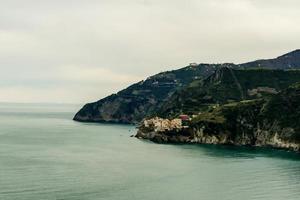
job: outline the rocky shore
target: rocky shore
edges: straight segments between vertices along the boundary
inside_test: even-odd
[[[272,131],[263,129],[256,127],[252,134],[248,134],[242,133],[239,135],[233,135],[232,133],[225,131],[215,132],[218,130],[212,130],[212,132],[208,132],[206,131],[208,127],[202,126],[204,127],[198,128],[192,127],[194,128],[179,129],[175,129],[167,131],[156,131],[153,129],[145,129],[144,127],[140,127],[135,137],[141,139],[145,139],[150,140],[156,143],[174,143],[207,144],[214,144],[229,145],[246,146],[267,147],[276,148],[290,150],[300,152],[300,144],[298,143],[285,140],[280,137],[281,133],[288,134],[291,130],[286,129],[279,133],[272,133]]]

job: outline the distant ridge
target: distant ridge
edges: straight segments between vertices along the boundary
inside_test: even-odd
[[[282,70],[291,69],[300,69],[300,49],[298,49],[293,51],[273,59],[263,59],[245,63],[238,65],[244,68],[261,68],[280,69],[284,69]]]

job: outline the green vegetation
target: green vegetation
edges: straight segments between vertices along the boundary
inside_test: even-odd
[[[217,105],[223,105],[228,103],[261,98],[269,98],[296,82],[300,81],[300,64],[300,49],[274,59],[256,61],[238,65],[232,64],[206,64],[192,65],[176,70],[159,73],[133,85],[117,93],[95,102],[86,104],[74,117],[74,120],[88,122],[104,122],[127,123],[139,123],[143,118],[157,115],[163,117],[173,118],[181,114],[196,114],[207,111]]]
[[[199,129],[199,127],[207,127],[204,131],[208,134],[212,133],[217,135],[226,132],[230,134],[230,137],[235,138],[239,135],[244,134],[249,135],[249,138],[255,138],[254,133],[262,130],[268,132],[268,135],[263,137],[271,137],[278,133],[279,138],[285,141],[299,143],[300,141],[300,82],[267,99],[260,99],[237,102],[223,105],[212,110],[200,114],[192,120],[190,125]]]
[[[300,80],[300,71],[296,70],[291,71],[275,70],[268,69],[234,70],[235,69],[225,67],[218,70],[212,75],[205,80],[192,82],[189,86],[175,93],[168,102],[163,105],[160,110],[159,115],[165,117],[174,117],[182,113],[191,114],[196,114],[204,111],[215,104],[220,104],[222,105],[231,102],[238,102],[244,100],[258,99],[264,97],[268,98],[276,93]],[[253,94],[249,93],[254,90]]]
[[[117,93],[100,100],[96,102],[87,104],[75,115],[74,120],[89,122],[104,122],[127,123],[138,123],[144,118],[156,112],[160,105],[167,101],[174,92],[189,85],[192,81],[197,80],[205,79],[214,72],[216,68],[220,67],[222,65],[214,65],[203,64],[193,67],[189,66],[178,70],[163,72],[150,77],[145,80],[132,85],[129,87]]]
[[[290,140],[294,140],[300,142],[300,83],[297,83],[270,99],[270,100],[263,108],[260,116],[260,120],[266,119],[269,121],[278,121],[279,126],[289,128],[287,127],[293,128],[294,131],[290,132],[289,134],[285,134],[285,138]]]

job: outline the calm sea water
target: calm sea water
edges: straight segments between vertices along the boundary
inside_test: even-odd
[[[25,104],[0,104],[0,200],[53,200],[57,199],[72,200],[136,200],[180,200],[184,199],[193,200],[220,200],[300,200],[300,156],[296,154],[282,151],[202,145],[159,145],[129,137],[136,132],[133,126],[78,123],[71,120],[78,106],[65,105]]]

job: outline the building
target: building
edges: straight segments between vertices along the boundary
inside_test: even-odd
[[[189,66],[191,67],[195,67],[199,65],[196,63],[190,63]]]
[[[183,121],[190,121],[190,117],[187,115],[182,114],[182,115],[179,116],[179,118]]]

